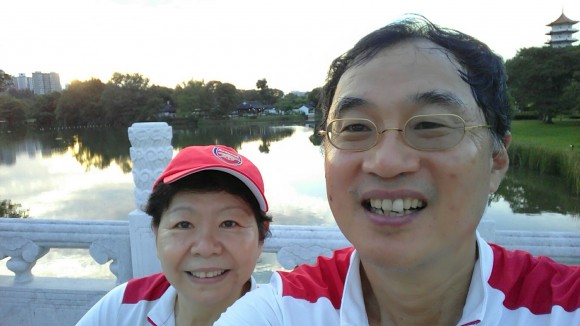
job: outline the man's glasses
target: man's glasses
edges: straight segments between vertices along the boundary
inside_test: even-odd
[[[402,132],[405,143],[415,149],[423,151],[432,151],[449,149],[460,143],[464,136],[466,131],[478,128],[489,128],[492,126],[484,125],[466,126],[464,120],[460,116],[452,114],[432,114],[428,115],[417,115],[410,118],[405,124],[403,129],[395,128],[386,128],[380,131],[374,123],[367,119],[336,119],[329,122],[326,131],[320,131],[319,134],[328,137],[329,142],[336,148],[343,150],[354,151],[365,151],[370,149],[378,143],[380,135],[389,130]]]

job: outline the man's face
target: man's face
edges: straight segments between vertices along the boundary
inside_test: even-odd
[[[458,259],[472,258],[475,251],[475,230],[485,209],[489,193],[496,190],[507,168],[507,156],[492,157],[490,131],[483,127],[467,132],[459,144],[450,149],[433,151],[420,151],[407,145],[400,131],[388,131],[382,134],[374,148],[359,152],[337,149],[325,142],[325,166],[327,193],[331,209],[339,227],[360,253],[362,260],[381,266],[406,269],[423,266],[432,262],[443,262],[451,257]],[[386,49],[364,64],[350,68],[340,79],[329,114],[329,122],[338,118],[363,118],[373,121],[380,132],[386,128],[402,128],[411,116],[427,114],[455,114],[461,116],[468,126],[485,124],[485,120],[472,95],[470,88],[460,77],[457,69],[462,69],[453,57],[431,42],[424,40],[416,40],[401,43]],[[399,205],[402,201],[412,204],[402,212],[383,212],[375,206]]]

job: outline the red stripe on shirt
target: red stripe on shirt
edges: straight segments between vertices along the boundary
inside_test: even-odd
[[[494,256],[494,266],[489,281],[490,286],[503,292],[505,296],[504,305],[507,309],[514,310],[520,308],[528,308],[534,315],[549,314],[554,306],[559,306],[569,313],[580,308],[580,266],[569,266],[557,263],[546,257],[534,257],[529,253],[519,250],[511,251],[499,246],[491,244]]]
[[[124,304],[135,304],[142,300],[149,301],[153,301],[160,298],[170,285],[163,273],[159,273],[141,278],[131,280],[127,283],[122,302]]]
[[[325,298],[329,299],[335,309],[339,309],[342,298],[345,280],[349,265],[351,255],[354,249],[353,247],[340,249],[335,251],[333,255],[333,259],[326,257],[319,257],[315,265],[302,265],[298,267],[291,272],[279,272],[281,278],[283,283],[283,291],[282,296],[290,296],[294,298],[306,300],[312,303],[316,302],[321,298]]]

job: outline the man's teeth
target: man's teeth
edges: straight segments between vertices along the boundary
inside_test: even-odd
[[[409,214],[412,210],[422,208],[426,205],[423,202],[423,201],[416,198],[405,198],[403,199],[399,198],[394,200],[388,199],[371,199],[370,202],[371,210],[376,213],[389,216],[401,216]]]
[[[221,275],[226,271],[224,270],[217,270],[219,271],[201,272],[189,272],[191,275],[197,278],[210,278],[215,277]]]

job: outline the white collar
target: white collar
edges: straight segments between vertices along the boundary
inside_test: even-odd
[[[486,285],[491,274],[491,270],[493,259],[493,253],[490,246],[482,239],[478,231],[476,234],[477,247],[479,256],[475,264],[469,289],[465,306],[460,320],[458,325],[468,325],[473,322],[478,320],[482,321],[487,307],[488,297],[488,293]],[[351,256],[349,268],[346,276],[343,295],[341,303],[340,314],[341,325],[368,325],[368,319],[366,313],[362,291],[360,272],[360,256],[355,248]]]

